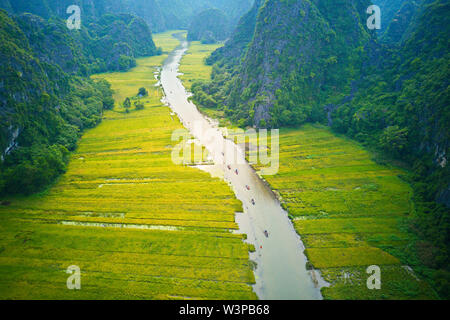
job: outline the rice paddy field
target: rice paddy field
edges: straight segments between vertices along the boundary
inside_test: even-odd
[[[199,81],[209,81],[211,77],[212,67],[205,64],[206,58],[214,51],[223,45],[221,44],[203,44],[199,41],[193,41],[189,43],[189,49],[183,57],[181,61],[180,70],[181,75],[179,77],[186,89],[190,91],[193,83]],[[224,112],[220,110],[202,107],[198,107],[200,112],[211,119],[215,119],[219,121],[220,126],[225,127],[233,127],[232,123],[225,117]]]
[[[188,50],[181,60],[180,71],[183,74],[179,77],[183,82],[183,84],[187,90],[190,90],[192,85],[196,81],[209,81],[211,76],[212,70],[212,66],[205,65],[205,59],[214,51],[218,48],[222,46],[221,44],[203,44],[199,41],[194,41],[190,43]]]
[[[162,56],[139,59],[137,67],[129,72],[97,75],[110,81],[115,91],[116,107],[104,114],[103,122],[96,128],[85,133],[72,157],[66,174],[46,192],[30,197],[6,199],[9,205],[0,207],[0,299],[256,299],[251,287],[254,277],[248,252],[254,248],[242,241],[246,237],[236,233],[235,212],[242,210],[242,205],[235,197],[226,183],[192,167],[172,164],[171,153],[175,142],[171,140],[172,131],[183,128],[178,119],[160,101],[162,94],[156,84],[157,69],[168,55],[179,43],[172,31],[154,35],[155,43],[165,51]],[[404,221],[414,210],[409,185],[400,179],[401,170],[375,163],[368,152],[355,142],[335,135],[326,128],[318,125],[309,125],[296,129],[282,129],[280,133],[280,169],[277,175],[264,177],[279,196],[304,244],[311,267],[318,268],[331,286],[321,289],[325,299],[419,299],[436,298],[433,290],[403,263],[412,236],[408,232]],[[215,47],[193,43],[182,61],[181,78],[188,89],[195,80],[208,80],[212,69],[204,64],[204,59]],[[126,113],[121,104],[125,98],[136,96],[140,87],[147,87],[150,96],[140,99],[146,108]],[[81,268],[81,290],[68,290],[66,268],[75,264]],[[368,290],[366,268],[377,264],[381,269],[381,290]]]
[[[437,298],[427,283],[417,278],[412,269],[402,263],[412,236],[408,233],[405,218],[413,213],[414,205],[411,200],[412,192],[410,186],[399,177],[403,172],[397,168],[376,164],[369,153],[356,143],[344,137],[338,137],[324,127],[316,125],[307,125],[299,129],[284,129],[280,131],[280,169],[277,175],[264,177],[279,195],[306,247],[306,254],[312,266],[321,270],[325,279],[332,286],[321,289],[325,299],[418,299]],[[366,272],[367,266],[376,265],[381,268],[381,290],[368,290],[366,283],[369,276]]]
[[[436,295],[428,284],[418,278],[411,267],[405,264],[409,252],[408,247],[414,239],[407,231],[406,218],[414,212],[414,205],[411,199],[413,189],[399,177],[405,173],[398,168],[381,165],[374,162],[370,153],[354,141],[334,134],[327,128],[319,125],[306,125],[297,129],[280,129],[280,169],[277,175],[263,177],[280,198],[305,246],[310,267],[321,270],[322,275],[330,286],[322,289],[324,299],[437,299]],[[194,81],[208,79],[210,75],[209,67],[204,65],[204,60],[200,58],[200,52],[208,51],[208,47],[194,42],[189,50],[198,57],[185,57],[182,61],[181,70],[198,70],[205,73],[201,76],[195,73],[186,73],[182,79],[187,87]],[[381,268],[381,290],[368,290],[367,281],[370,275],[366,273],[367,266],[376,265]],[[212,118],[219,118],[221,124],[230,127],[230,123],[223,120],[221,115],[203,107],[202,111]],[[254,164],[255,169],[261,169],[260,165]],[[257,141],[250,141],[251,144],[257,145]]]
[[[256,299],[251,286],[254,282],[253,270],[249,258],[250,245],[243,242],[245,236],[236,233],[235,212],[242,210],[242,206],[226,183],[192,167],[173,164],[171,158],[172,147],[177,143],[171,140],[172,132],[183,127],[169,108],[160,104],[161,93],[156,84],[155,72],[167,55],[160,56],[140,59],[136,68],[126,73],[114,73],[94,76],[110,81],[115,91],[116,107],[104,114],[103,122],[97,127],[85,133],[72,157],[67,171],[51,189],[39,195],[8,199],[9,205],[0,207],[0,299]],[[140,100],[146,107],[139,111],[132,108],[128,114],[120,105],[125,98],[136,96],[140,87],[146,87],[150,95]],[[66,286],[68,266],[77,265],[81,270],[81,290],[68,290]],[[155,41],[167,53],[180,43],[168,33],[154,35]]]

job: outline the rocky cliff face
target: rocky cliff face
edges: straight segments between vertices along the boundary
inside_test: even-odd
[[[248,46],[252,40],[255,32],[257,17],[259,9],[263,2],[263,0],[255,0],[253,6],[250,11],[241,18],[236,28],[224,46],[215,51],[207,60],[207,64],[212,64],[222,60],[222,62],[231,66],[239,63],[239,59],[245,56]]]
[[[247,23],[237,30],[254,30],[251,36],[236,31],[225,47],[215,52],[208,61],[214,64],[212,83],[192,87],[201,95],[194,95],[197,103],[214,102],[240,126],[296,126],[309,121],[329,124],[334,130],[367,144],[384,150],[393,157],[400,158],[413,166],[419,181],[428,181],[421,192],[427,200],[448,203],[445,199],[449,185],[448,150],[450,114],[448,110],[449,48],[450,21],[445,12],[449,12],[449,2],[445,0],[433,0],[384,3],[385,9],[391,5],[393,21],[382,41],[377,40],[377,35],[366,27],[367,15],[366,11],[371,2],[348,0],[282,1],[268,0],[262,3],[257,13],[246,15]]]
[[[350,84],[353,76],[357,71],[362,59],[361,49],[371,38],[364,26],[364,13],[368,6],[368,1],[269,1],[265,2],[259,10],[254,35],[241,68],[240,74],[229,101],[230,106],[238,108],[246,108],[256,126],[262,120],[273,125],[302,123],[309,117],[302,106],[309,108],[312,104],[326,104],[341,95],[350,93]]]
[[[4,151],[0,153],[0,161],[3,162],[6,156],[10,154],[14,149],[18,147],[18,142],[17,140],[20,134],[20,128],[15,128],[11,125],[6,131],[5,137],[8,142]]]
[[[83,76],[78,69],[83,66],[88,69],[84,62],[92,58],[86,56],[84,46],[92,43],[92,39],[85,43],[71,36],[63,21],[56,19],[46,20],[30,14],[17,17],[12,17],[0,9],[0,177],[0,193],[31,193],[40,190],[51,182],[64,171],[68,151],[75,148],[80,133],[83,129],[92,127],[99,123],[103,109],[111,108],[114,103],[109,85],[103,81],[95,82]]]
[[[150,29],[143,19],[128,14],[112,15],[106,15],[93,22],[83,25],[81,30],[69,30],[63,20],[53,19],[48,20],[32,14],[22,14],[15,18],[19,26],[26,36],[31,48],[40,61],[60,66],[66,73],[86,75],[93,72],[124,70],[124,66],[120,65],[121,56],[129,57],[131,61],[136,57],[153,55],[157,53]]]

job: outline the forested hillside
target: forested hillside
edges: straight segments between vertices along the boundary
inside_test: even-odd
[[[15,19],[27,38],[36,57],[43,61],[57,65],[62,68],[64,72],[85,75],[99,72],[112,71],[124,71],[135,65],[135,57],[154,55],[158,52],[153,42],[151,32],[146,23],[140,18],[128,14],[112,15],[113,14],[103,16],[98,20],[82,27],[80,31],[72,31],[68,29],[65,22],[57,18],[52,18],[48,20],[32,14],[22,14]]]
[[[112,15],[105,15],[78,30],[69,30],[64,20],[54,17],[48,19],[28,13],[10,17],[6,12],[1,11],[1,20],[2,84],[0,92],[0,146],[2,159],[0,181],[0,193],[32,193],[51,183],[64,170],[69,151],[74,149],[83,130],[94,126],[100,122],[102,111],[113,107],[112,93],[107,83],[103,81],[95,83],[85,77],[97,72],[114,71],[124,71],[134,66],[136,57],[158,54],[148,25],[140,18],[128,14]]]
[[[357,1],[355,6],[352,1],[343,1],[339,4],[331,1],[320,1],[316,4],[304,1],[267,1],[260,7],[252,38],[242,36],[243,30],[253,30],[254,11],[242,20],[237,30],[237,38],[241,41],[240,47],[244,47],[246,41],[251,40],[242,64],[233,66],[236,70],[230,72],[234,76],[226,86],[218,85],[210,90],[215,92],[214,98],[221,106],[226,106],[232,118],[241,125],[259,125],[263,126],[298,125],[312,119],[317,120],[324,116],[324,111],[312,106],[318,104],[325,105],[340,99],[351,92],[352,79],[360,70],[364,56],[363,48],[373,37],[364,27],[364,13],[370,1]],[[230,44],[213,56],[209,62],[219,61],[216,70],[223,65],[220,55],[227,56],[227,50],[231,51],[234,41],[230,40]],[[215,72],[214,77],[221,72]]]
[[[235,24],[241,16],[249,10],[252,4],[252,0],[140,0],[34,0],[0,0],[0,7],[16,14],[27,12],[48,18],[54,15],[64,19],[69,16],[66,12],[69,5],[79,5],[82,10],[82,18],[88,21],[93,21],[98,19],[105,14],[127,13],[136,15],[144,19],[150,27],[153,32],[157,32],[172,29],[188,28],[194,16],[207,9],[216,8],[221,10],[226,13],[229,19]]]
[[[95,82],[77,75],[70,76],[61,69],[58,63],[70,69],[66,64],[68,56],[47,55],[39,59],[43,52],[38,50],[34,51],[33,46],[39,37],[33,34],[29,39],[19,25],[46,23],[35,16],[23,16],[15,20],[7,15],[4,11],[0,11],[0,54],[2,79],[0,89],[0,140],[1,154],[0,175],[0,193],[31,193],[39,190],[50,183],[65,170],[69,150],[73,150],[82,130],[94,126],[100,122],[102,110],[113,107],[112,93],[108,83],[103,81]],[[70,54],[74,53],[67,49],[70,45],[56,30],[52,39],[53,45],[61,45],[60,55]],[[58,29],[57,23],[51,23],[52,27]],[[74,57],[72,63],[81,62]],[[46,37],[52,37],[47,31]],[[81,55],[76,57],[82,59]]]
[[[370,145],[376,145],[392,156],[403,159],[414,165],[416,171],[429,180],[427,191],[423,190],[428,200],[436,199],[450,206],[449,196],[443,196],[448,190],[448,169],[447,165],[450,115],[448,107],[449,95],[448,89],[449,69],[449,41],[447,36],[450,31],[448,18],[444,13],[450,6],[447,1],[436,1],[432,4],[423,6],[411,35],[402,46],[376,48],[383,55],[378,59],[372,59],[361,77],[353,100],[345,103],[334,109],[331,116],[332,127]]]
[[[215,63],[212,83],[194,85],[196,102],[212,101],[241,126],[254,125],[265,127],[293,126],[316,121],[330,124],[336,131],[345,133],[356,139],[384,150],[391,155],[411,163],[429,157],[436,172],[446,171],[446,156],[448,152],[448,112],[446,108],[448,101],[448,36],[448,18],[444,13],[449,7],[448,1],[435,1],[430,4],[425,3],[416,11],[417,18],[411,21],[411,36],[403,42],[392,45],[380,44],[376,39],[376,35],[365,27],[366,8],[370,3],[366,1],[341,1],[340,5],[318,0],[315,4],[302,1],[281,2],[268,0],[260,9],[253,37],[242,37],[241,29],[252,29],[254,13],[243,18],[240,25],[226,46],[213,54],[208,62]],[[434,183],[432,195],[448,203],[448,197],[440,196],[448,186]],[[290,23],[280,23],[280,16]],[[233,49],[239,43],[242,50]],[[249,50],[244,54],[247,41]]]
[[[449,100],[449,16],[450,6],[448,1],[406,1],[379,3],[386,11],[385,18],[391,16],[392,22],[384,21],[386,31],[380,36],[366,27],[368,1],[284,1],[268,0],[261,6],[256,16],[254,11],[242,19],[238,28],[225,46],[212,54],[208,61],[215,65],[211,83],[197,83],[193,85],[194,99],[201,106],[219,108],[239,126],[275,127],[298,126],[308,122],[319,122],[331,126],[335,132],[342,133],[379,152],[384,157],[401,160],[411,171],[411,175],[407,178],[414,186],[418,214],[414,218],[414,229],[434,252],[425,263],[431,268],[448,270],[450,186],[450,176],[448,167],[450,111],[448,107]],[[243,37],[243,30],[253,30],[253,35]]]
[[[255,29],[257,16],[260,7],[263,1],[261,0],[255,0],[252,9],[242,17],[232,35],[225,45],[211,54],[207,61],[209,65],[219,61],[221,61],[220,67],[233,68],[233,66],[238,64],[236,60],[239,59],[245,55],[247,47],[253,37]]]
[[[102,110],[113,107],[110,87],[106,82],[95,83],[87,79],[91,74],[110,71],[125,71],[136,65],[135,58],[154,55],[160,53],[153,42],[151,28],[158,30],[187,27],[194,16],[204,10],[225,11],[228,17],[223,17],[224,25],[215,23],[219,29],[234,23],[251,7],[251,0],[246,1],[236,0],[231,1],[199,0],[186,1],[132,0],[109,1],[103,0],[19,0],[15,1],[1,0],[0,7],[7,11],[1,11],[2,34],[1,50],[2,54],[0,98],[0,146],[1,158],[0,193],[30,193],[40,190],[49,184],[62,172],[67,161],[67,151],[73,150],[83,130],[96,125],[101,119]],[[69,30],[65,20],[70,16],[66,8],[75,4],[81,7],[81,30]],[[214,34],[214,41],[224,39],[228,32]]]
[[[195,16],[189,28],[188,35],[188,41],[200,41],[203,43],[207,43],[209,44],[225,40],[227,37],[231,28],[231,26],[225,14],[221,11],[217,9],[208,9]]]

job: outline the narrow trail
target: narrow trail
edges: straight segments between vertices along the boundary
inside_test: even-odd
[[[209,122],[188,99],[189,95],[178,77],[178,72],[181,59],[188,49],[188,42],[180,37],[181,45],[173,51],[165,62],[161,72],[161,84],[165,92],[165,101],[178,116],[189,131],[197,139],[207,148],[214,162],[213,166],[199,166],[202,170],[207,171],[216,176],[222,177],[232,186],[237,198],[243,202],[245,212],[236,214],[236,221],[240,228],[239,232],[249,235],[247,241],[255,246],[256,251],[250,254],[250,258],[258,264],[255,273],[256,283],[253,289],[261,300],[311,300],[322,299],[320,289],[325,283],[317,271],[307,271],[306,266],[307,259],[304,253],[304,247],[302,243],[286,213],[273,193],[245,160],[244,155],[239,147],[231,141],[224,138],[220,130]],[[238,164],[231,164],[226,157],[230,154],[238,154]],[[268,237],[263,231],[268,230]]]

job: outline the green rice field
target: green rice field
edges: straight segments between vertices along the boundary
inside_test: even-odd
[[[183,127],[169,108],[160,104],[161,92],[156,86],[155,71],[179,42],[171,37],[172,32],[154,35],[157,46],[162,46],[165,55],[139,59],[137,67],[129,72],[97,75],[110,81],[115,92],[116,106],[114,110],[105,112],[103,122],[97,127],[85,133],[72,157],[67,171],[52,188],[39,195],[8,199],[9,205],[0,206],[0,299],[256,299],[251,286],[254,282],[253,270],[249,258],[250,245],[243,243],[244,235],[236,234],[235,212],[242,210],[242,205],[235,197],[227,184],[195,168],[173,164],[171,158],[172,147],[177,143],[171,140],[172,131]],[[127,114],[121,104],[125,98],[136,96],[140,87],[146,87],[150,96],[140,99],[146,108],[138,111],[133,108]],[[81,268],[81,290],[68,290],[66,286],[68,275],[65,270],[73,264]]]
[[[183,82],[183,84],[188,91],[191,89],[193,83],[200,81],[209,81],[211,77],[212,67],[205,64],[205,59],[214,51],[223,45],[221,44],[203,44],[199,41],[193,41],[189,43],[189,49],[183,57],[181,61],[180,70],[181,75],[179,77]],[[220,125],[224,127],[232,127],[231,123],[225,116],[223,111],[199,106],[199,111],[204,115],[210,118],[219,120]]]
[[[284,129],[280,131],[280,169],[277,175],[264,177],[279,195],[306,247],[306,254],[312,266],[321,270],[324,277],[332,286],[321,290],[326,299],[419,299],[436,298],[428,284],[417,278],[412,270],[401,262],[412,237],[407,231],[404,219],[414,212],[411,187],[399,177],[403,172],[397,168],[376,164],[369,153],[356,143],[346,138],[336,136],[327,128],[317,125],[306,125],[299,129]],[[366,283],[369,276],[366,272],[367,266],[376,265],[381,268],[381,290],[368,290]]]
[[[205,65],[205,59],[214,51],[218,48],[222,46],[218,44],[202,44],[199,40],[191,42],[188,50],[181,60],[180,73],[183,73],[180,77],[186,89],[189,91],[194,81],[207,81],[210,79],[212,71],[212,66]]]
[[[93,78],[106,78],[115,90],[116,107],[105,113],[101,124],[85,133],[72,157],[67,171],[52,188],[38,195],[6,199],[0,207],[0,299],[257,299],[251,287],[255,280],[248,252],[254,248],[243,242],[245,235],[236,234],[235,212],[242,211],[242,205],[235,197],[226,183],[192,167],[172,164],[171,153],[176,141],[171,140],[172,131],[183,128],[176,116],[160,102],[162,94],[156,83],[155,73],[167,56],[180,42],[171,35],[179,30],[154,35],[155,42],[165,53],[161,56],[138,59],[138,66],[129,72],[97,75]],[[428,299],[437,297],[429,285],[418,277],[404,261],[413,237],[407,230],[406,219],[415,211],[410,186],[400,178],[403,173],[400,169],[375,163],[370,153],[354,141],[334,135],[328,128],[318,125],[308,125],[295,129],[281,129],[280,134],[280,169],[277,175],[263,177],[279,196],[304,244],[310,267],[319,269],[330,286],[322,289],[324,299]],[[217,47],[194,42],[182,61],[181,78],[188,89],[194,81],[210,79],[211,68],[204,65],[204,58]],[[366,283],[369,276],[365,271],[370,264],[381,267],[381,290],[368,290]],[[134,101],[140,87],[146,87],[150,96],[139,99],[146,108],[137,111],[133,106],[128,114],[121,105],[127,96]],[[73,264],[81,268],[81,290],[68,290],[66,269]]]
[[[408,247],[413,239],[411,234],[407,232],[406,218],[414,212],[411,187],[399,177],[405,173],[397,168],[378,164],[373,161],[371,154],[355,142],[345,137],[338,137],[327,128],[319,125],[306,125],[297,129],[281,129],[280,134],[280,169],[277,175],[263,177],[279,196],[306,248],[306,253],[311,267],[321,270],[323,277],[331,285],[322,289],[324,299],[436,299],[436,294],[426,282],[418,278],[411,267],[402,262],[409,251]],[[186,57],[182,62],[181,70],[199,70],[205,73],[201,76],[195,73],[187,73],[182,79],[187,87],[194,81],[208,79],[210,75],[210,68],[204,65],[204,59],[199,57],[199,53],[211,49],[199,43],[192,43],[190,51],[198,56],[196,59]],[[366,273],[367,266],[376,265],[381,268],[381,290],[368,290],[366,282],[370,275]],[[216,111],[203,108],[202,111],[211,117],[219,118],[221,125],[232,126]],[[258,141],[248,141],[256,145]],[[255,163],[256,170],[261,168]]]

